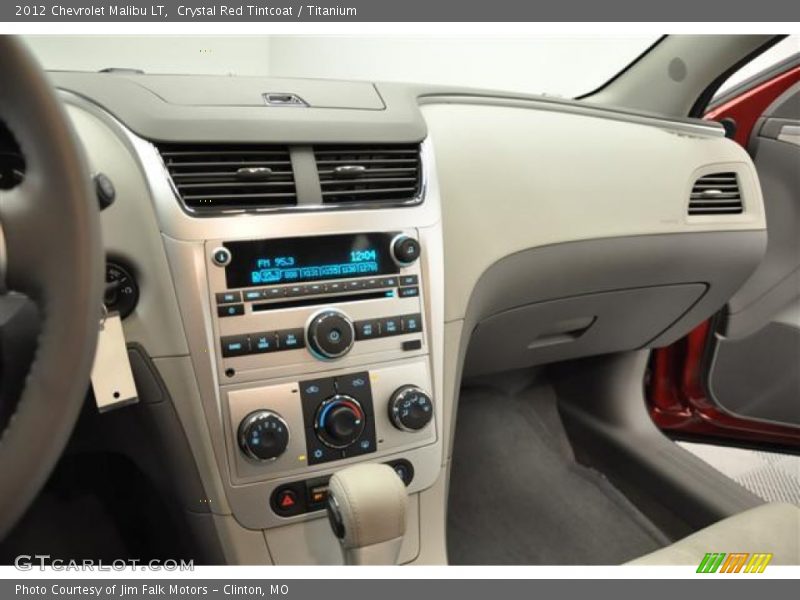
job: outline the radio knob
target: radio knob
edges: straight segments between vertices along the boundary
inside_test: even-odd
[[[365,426],[365,414],[359,402],[350,396],[342,394],[337,394],[324,401],[317,410],[315,421],[315,432],[320,441],[331,448],[342,449],[352,445],[363,433]]]
[[[354,329],[352,321],[344,314],[336,310],[326,310],[316,315],[309,324],[307,334],[309,346],[316,355],[323,358],[332,359],[341,357],[351,349],[354,339]]]
[[[408,432],[413,432],[423,429],[433,418],[433,403],[431,397],[417,386],[407,385],[398,389],[393,393],[389,403],[389,417],[393,425],[398,429]]]
[[[279,414],[268,410],[258,410],[245,417],[240,424],[238,432],[239,445],[243,453],[253,460],[266,461],[274,460],[284,453],[288,445],[289,439],[289,430],[287,424]]]
[[[231,253],[227,248],[223,247],[218,247],[213,250],[211,257],[214,264],[220,267],[224,267],[228,265],[231,261]]]
[[[405,235],[398,235],[392,240],[391,247],[391,253],[394,260],[399,266],[408,266],[414,263],[420,257],[421,247],[419,242],[415,239]]]

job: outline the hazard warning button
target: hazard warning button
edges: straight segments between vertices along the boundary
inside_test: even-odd
[[[276,490],[272,497],[272,507],[275,512],[282,516],[291,516],[303,513],[305,510],[301,496],[297,491],[288,486]]]

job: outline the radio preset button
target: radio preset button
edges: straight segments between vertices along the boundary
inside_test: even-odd
[[[305,290],[305,286],[301,285],[294,285],[285,289],[286,295],[288,297],[293,297],[300,296],[306,293]]]
[[[418,285],[418,275],[405,275],[400,277],[400,286]]]
[[[342,282],[330,282],[325,284],[325,292],[330,293],[336,293],[346,290]]]

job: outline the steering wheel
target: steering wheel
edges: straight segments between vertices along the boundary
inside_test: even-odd
[[[88,168],[81,148],[64,111],[40,67],[19,40],[9,36],[0,36],[0,118],[15,137],[27,164],[24,180],[11,191],[0,191],[0,283],[3,293],[10,289],[25,294],[38,306],[41,322],[35,355],[14,411],[4,431],[0,432],[0,537],[1,541],[35,498],[59,458],[78,418],[87,390],[95,350],[102,307],[103,257],[97,200],[91,191]]]

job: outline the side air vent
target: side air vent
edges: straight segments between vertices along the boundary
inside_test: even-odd
[[[318,146],[314,149],[322,192],[323,205],[348,205],[373,204],[377,205],[410,204],[420,202],[421,183],[420,148],[419,144],[389,145],[356,145]]]
[[[711,215],[740,214],[744,211],[737,176],[735,172],[725,172],[706,175],[697,179],[692,189],[688,211],[689,215]]]
[[[262,145],[204,145],[161,144],[158,148],[177,191],[186,207],[200,213],[215,213],[238,210],[255,210],[297,206],[297,197],[291,160],[288,148],[284,146]]]

